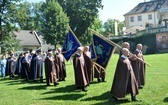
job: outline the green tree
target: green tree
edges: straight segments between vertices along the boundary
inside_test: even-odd
[[[43,22],[42,24],[43,18],[43,11],[42,13],[41,8],[44,2],[40,2],[38,3],[32,3],[32,10],[31,10],[33,21],[33,27],[32,28],[38,31],[42,30],[42,26]]]
[[[44,12],[43,10],[44,16],[43,27],[42,31],[44,38],[47,42],[47,43],[51,43],[52,45],[56,45],[63,44],[64,41],[69,28],[68,26],[69,20],[67,16],[63,11],[62,8],[57,1],[53,0],[47,0],[44,4],[42,8],[44,8]]]
[[[42,22],[41,20],[43,19],[42,16],[41,7],[44,2],[35,3],[31,3],[26,1],[25,2],[19,3],[17,6],[17,10],[15,14],[13,14],[15,18],[15,23],[17,23],[19,25],[20,29],[27,30],[41,30]]]
[[[16,10],[16,3],[20,1],[21,0],[12,0],[12,3],[11,0],[1,0],[0,3],[0,40],[2,40],[3,34],[6,34],[4,33],[3,32],[3,26],[5,26],[7,24],[12,22],[13,18],[11,13],[15,14],[14,13],[13,9],[14,10]]]
[[[30,15],[31,13],[30,9],[31,11],[31,3],[24,1],[26,2],[23,2],[19,4],[18,3],[17,9],[18,9],[15,14],[13,14],[15,18],[15,22],[19,25],[20,29],[26,30],[30,30],[32,26],[31,22],[30,24],[31,19]]]
[[[12,32],[14,32],[16,28],[15,26],[11,26],[10,24],[6,24],[3,29],[3,33],[6,33],[4,34],[3,35],[2,40],[0,42],[1,47],[2,45],[1,50],[2,52],[0,53],[4,54],[9,53],[15,51],[20,47],[19,44],[19,40],[16,39],[16,35]]]
[[[103,34],[103,25],[102,21],[98,18],[96,18],[92,24],[90,28],[97,32],[101,34]]]
[[[99,11],[98,9],[102,8],[102,0],[58,0],[58,1],[63,8],[63,9],[67,14],[70,20],[70,24],[69,22],[71,28],[79,39],[83,44],[87,43],[91,41],[90,34],[87,34],[88,28],[91,27],[91,26],[96,18],[98,17],[98,13]]]
[[[117,22],[118,28],[118,35],[122,35],[123,34],[122,30],[125,25],[124,22],[120,22],[119,20],[113,19],[108,19],[104,24],[103,26],[105,31],[104,32],[105,35],[110,35],[114,36],[115,34],[115,22]]]
[[[123,35],[123,29],[125,26],[125,22],[120,22],[122,21],[117,20],[118,26],[118,31],[119,35]]]
[[[115,20],[113,19],[108,19],[104,24],[103,26],[105,30],[104,33],[104,35],[110,35],[108,34],[114,35],[115,33]]]
[[[92,43],[92,36],[93,34],[91,30],[93,30],[101,34],[103,33],[103,24],[102,24],[102,21],[98,18],[95,19],[94,22],[91,24],[91,26],[88,28],[88,30],[87,30],[87,38],[91,40],[87,41],[87,43],[85,43],[87,46],[89,44]],[[92,29],[90,30],[90,29]]]
[[[15,18],[15,17],[12,15],[16,13],[17,9],[16,7],[20,0],[1,0],[0,3],[0,43],[3,53],[7,53],[8,52],[16,49],[18,44],[18,42],[14,36],[13,31],[14,29],[15,31],[15,27],[13,26]]]

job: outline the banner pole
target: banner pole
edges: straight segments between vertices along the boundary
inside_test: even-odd
[[[119,45],[111,41],[110,42],[108,38],[107,40],[107,38],[102,35],[91,29],[88,30],[90,30],[94,33],[96,34],[94,35],[99,35],[101,38],[103,36],[104,39],[105,37],[106,41],[109,41],[107,42],[111,43],[115,45],[119,48],[121,49],[123,48]],[[140,59],[136,56],[135,55],[136,59],[138,59],[138,61],[146,64],[150,67],[152,66],[148,63]],[[131,52],[129,53],[132,55],[133,55]]]

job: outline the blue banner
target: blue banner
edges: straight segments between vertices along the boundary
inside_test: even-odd
[[[109,40],[104,37],[99,35],[93,34],[93,42],[95,50],[97,57],[96,61],[95,61],[96,63],[104,68],[106,68],[111,57],[111,56],[115,50],[115,48],[116,48],[114,44],[109,41],[111,40]]]
[[[77,51],[77,48],[81,46],[81,45],[77,38],[71,30],[70,29],[69,33],[68,33],[65,41],[62,48],[62,53],[65,59],[68,61],[73,54]]]

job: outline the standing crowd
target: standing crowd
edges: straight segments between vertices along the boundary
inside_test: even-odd
[[[61,55],[61,50],[62,49],[58,48],[53,55],[53,50],[51,49],[48,50],[47,53],[42,53],[41,49],[36,50],[38,51],[26,52],[22,53],[16,58],[14,54],[15,53],[11,53],[9,57],[7,57],[4,55],[2,56],[2,60],[0,61],[1,69],[1,74],[4,79],[5,76],[9,76],[11,79],[15,78],[16,75],[20,77],[22,79],[24,79],[28,81],[34,81],[34,82],[38,80],[41,82],[43,82],[44,78],[43,76],[44,72],[43,71],[43,67],[45,67],[45,77],[47,86],[49,86],[51,82],[52,83],[55,85],[58,85],[57,81],[65,81],[66,76],[66,72],[65,61],[62,54]],[[43,65],[44,64],[46,65]]]
[[[18,75],[19,77],[28,81],[33,81],[40,80],[42,83],[44,79],[43,74],[43,66],[44,66],[46,85],[50,86],[52,82],[54,86],[59,85],[58,81],[65,81],[67,76],[66,71],[66,66],[65,61],[60,48],[59,48],[54,51],[50,49],[45,53],[42,54],[42,52],[40,49],[36,51],[32,51],[31,53],[26,52],[22,53],[16,58],[12,52],[8,58],[7,59],[5,55],[2,56],[1,62],[0,60],[1,69],[1,73],[2,77],[9,76],[11,79],[15,77],[15,75]],[[142,89],[145,84],[145,67],[144,60],[142,52],[142,44],[137,44],[136,50],[132,53],[130,53],[130,46],[128,42],[124,42],[119,57],[114,76],[110,93],[112,94],[112,99],[113,97],[114,101],[119,101],[120,98],[123,98],[130,92],[132,101],[138,101],[137,97],[135,96],[139,93],[139,89]],[[91,53],[89,49],[89,45],[84,47],[78,47],[77,51],[76,52],[73,56],[74,78],[75,76],[75,85],[77,89],[81,89],[82,91],[87,92],[86,87],[90,85],[90,84],[93,80],[93,78],[97,78],[98,83],[99,82],[106,82],[105,80],[106,74],[106,70],[102,67],[94,62],[91,58]]]

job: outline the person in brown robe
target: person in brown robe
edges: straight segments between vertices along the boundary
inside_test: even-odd
[[[45,60],[45,70],[46,82],[47,86],[50,86],[50,83],[54,83],[54,86],[58,85],[60,83],[57,83],[56,72],[56,68],[55,67],[53,55],[51,50],[49,50],[48,53],[48,55]]]
[[[83,89],[81,90],[86,92],[87,90],[85,88],[88,84],[85,74],[86,67],[83,55],[83,48],[82,47],[78,47],[77,52],[74,56],[73,61],[74,72],[75,80],[75,84],[77,87],[77,89]]]
[[[61,48],[58,48],[56,52],[55,59],[55,63],[58,67],[57,71],[58,73],[58,80],[61,81],[65,81],[66,73],[65,61],[63,55],[61,53]]]
[[[142,56],[142,50],[141,52],[142,48],[142,44],[138,44],[137,47],[137,49],[132,53],[134,54],[129,55],[129,59],[130,59],[133,70],[138,84],[139,89],[142,89],[145,83],[145,72],[144,69],[145,71],[145,66],[143,62],[141,61],[145,61],[144,60]],[[123,44],[123,48],[128,48],[126,49],[130,50],[130,46],[128,42],[124,42]],[[139,59],[137,59],[138,56]],[[121,54],[120,55],[121,57]]]
[[[129,51],[130,49],[130,44],[127,42],[123,42],[122,44],[122,48],[127,48]],[[121,57],[122,53],[122,49],[121,49],[119,53],[119,57]]]
[[[83,54],[86,66],[87,69],[85,70],[87,71],[88,83],[92,82],[93,80],[93,76],[92,67],[91,56],[91,52],[89,50],[89,46],[85,46],[84,49],[83,53],[84,52]]]
[[[138,86],[140,89],[143,88],[144,84],[145,86],[145,64],[136,60],[131,62],[133,64],[133,68],[136,79],[138,83]],[[142,44],[137,44],[136,50],[132,53],[134,54],[140,59],[143,61],[144,61],[143,55],[142,52]]]
[[[116,101],[118,101],[119,98],[123,98],[127,95],[126,94],[130,93],[131,95],[132,102],[133,101],[139,101],[136,99],[136,95],[139,93],[138,88],[138,87],[134,74],[131,64],[131,63],[128,57],[129,53],[129,50],[127,48],[123,48],[122,50],[122,54],[121,57],[119,57],[115,72],[115,73],[112,85],[110,93],[113,95],[113,99]]]
[[[60,69],[58,63],[59,62],[60,62],[57,56],[57,51],[54,56],[54,60],[55,58],[54,62],[56,71],[56,77],[58,80],[59,82],[60,78],[60,74],[59,76],[60,72]]]

